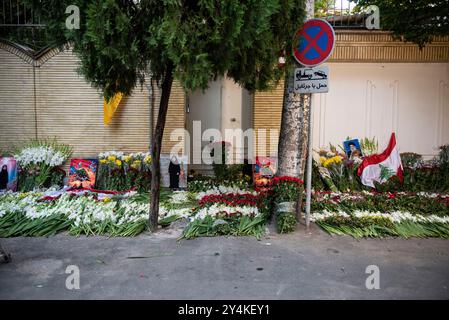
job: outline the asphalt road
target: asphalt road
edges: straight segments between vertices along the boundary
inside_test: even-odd
[[[178,230],[167,230],[154,235],[144,234],[134,238],[76,237],[61,235],[49,238],[22,238],[0,239],[1,243],[12,255],[13,261],[8,264],[0,264],[0,299],[267,299],[449,299],[449,240],[435,239],[368,239],[358,240],[345,236],[332,237],[313,227],[309,234],[301,227],[296,233],[288,235],[278,235],[273,233],[259,241],[255,238],[239,237],[202,238],[191,240],[177,241]],[[373,265],[379,268],[379,289],[367,289],[366,281],[370,274],[366,273],[366,267]],[[68,290],[66,283],[76,287],[76,269],[73,265],[79,269],[79,289]],[[370,284],[377,283],[371,278]]]

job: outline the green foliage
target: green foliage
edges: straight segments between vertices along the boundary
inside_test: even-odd
[[[297,226],[297,222],[296,217],[294,213],[286,212],[281,213],[277,214],[276,219],[276,225],[278,233],[289,233],[295,231]]]
[[[315,223],[331,234],[347,234],[357,238],[364,237],[374,237],[397,236],[406,238],[413,237],[434,237],[449,238],[449,224],[445,221],[449,213],[449,204],[447,195],[443,194],[390,193],[359,193],[355,192],[338,194],[318,193],[313,195],[312,208],[315,219]],[[318,212],[325,213],[322,217]],[[328,213],[338,213],[330,215]],[[430,218],[435,216],[439,218]]]
[[[258,217],[252,218],[248,216],[234,217],[230,217],[218,220],[210,216],[208,216],[203,219],[198,219],[191,222],[183,232],[181,239],[191,239],[197,237],[208,237],[224,235],[241,236],[252,236],[259,238],[264,234],[266,220],[262,217]]]
[[[449,213],[449,204],[445,198],[439,197],[428,197],[413,193],[408,194],[384,193],[363,193],[354,192],[330,196],[325,193],[314,194],[311,207],[312,212],[338,212],[342,211],[350,214],[357,211],[364,212],[396,212],[394,211],[409,212],[412,214],[447,216]]]
[[[448,170],[449,168],[449,145],[444,145],[440,147],[440,151],[438,156],[437,161],[440,167],[441,167],[445,170]]]
[[[229,174],[226,174],[219,179],[215,177],[198,175],[188,179],[187,185],[189,192],[204,192],[218,186],[222,186],[238,188],[244,190],[249,189],[253,186],[250,183],[251,177],[243,174],[240,169],[233,171],[234,166],[230,170]]]
[[[273,80],[280,80],[282,72],[277,66],[279,53],[285,50],[290,53],[292,36],[305,17],[304,0],[247,0],[243,1],[207,0],[196,1],[152,0],[142,0],[138,2],[130,0],[27,0],[28,5],[33,6],[47,26],[47,32],[56,43],[61,46],[69,42],[73,45],[73,49],[81,61],[80,71],[93,86],[99,88],[108,98],[117,92],[130,93],[139,81],[148,73],[158,82],[163,79],[172,65],[176,76],[187,91],[207,87],[209,80],[225,74],[249,90],[267,88]],[[65,7],[73,4],[80,8],[81,17],[80,30],[69,30],[65,28],[65,21],[68,16],[65,12]]]
[[[140,193],[149,191],[151,183],[151,173],[150,169],[151,163],[151,158],[148,153],[139,153],[125,154],[113,151],[99,154],[99,165],[96,180],[96,188],[103,190],[113,190],[122,191],[134,189]]]
[[[316,224],[318,225],[330,234],[342,235],[346,234],[355,238],[372,237],[386,237],[391,236],[407,238],[413,237],[426,238],[430,237],[449,238],[449,224],[445,223],[419,223],[409,220],[394,224],[387,218],[373,217],[356,218],[356,217],[340,218],[331,217],[323,221],[317,221]]]
[[[273,186],[272,189],[274,195],[277,203],[286,202],[297,202],[300,191],[300,186],[298,183],[291,181],[283,181],[281,180]]]
[[[379,7],[380,11],[380,18],[381,28],[387,30],[391,30],[397,38],[406,41],[410,41],[418,44],[421,48],[426,44],[432,41],[433,36],[444,36],[449,34],[449,6],[447,0],[437,0],[433,1],[425,0],[359,0],[352,1],[357,3],[359,6],[364,7],[371,5],[375,5]]]
[[[318,17],[325,17],[330,9],[333,8],[334,4],[335,4],[335,0],[315,0],[314,2],[314,6],[315,16]]]
[[[73,221],[68,220],[66,216],[62,214],[36,219],[29,219],[22,213],[17,213],[11,212],[3,216],[0,220],[0,237],[31,236],[46,236],[44,237],[52,236],[69,228]]]
[[[216,147],[211,154],[214,160],[212,164],[215,178],[214,183],[223,185],[230,181],[235,182],[234,185],[241,185],[247,187],[251,181],[251,177],[244,173],[245,164],[228,164],[230,160],[228,151],[230,146],[224,142],[221,142],[221,150],[218,150],[218,154],[214,154],[216,150]]]
[[[374,137],[370,139],[365,137],[365,138],[360,140],[360,145],[362,153],[365,156],[367,156],[378,153],[378,142],[376,138]]]
[[[15,157],[18,163],[19,171],[18,186],[20,191],[30,191],[36,188],[55,186],[62,187],[65,173],[59,166],[63,164],[72,154],[72,147],[58,142],[56,138],[46,138],[44,139],[31,139],[22,143],[19,147],[16,148]]]
[[[190,179],[189,179],[187,184],[189,192],[204,192],[210,189],[214,186],[214,179],[213,177],[205,176],[196,176]]]
[[[422,160],[422,156],[416,153],[409,152],[405,152],[400,154],[403,166],[405,167],[403,168],[408,168],[415,169],[421,164]]]
[[[296,203],[299,199],[299,195],[303,192],[302,183],[299,179],[285,176],[283,177],[278,176],[273,179],[273,185],[269,194],[270,205],[272,205],[271,212],[275,212],[275,220],[278,233],[286,233],[293,232],[296,228],[297,224],[296,215]]]
[[[89,196],[72,196],[64,195],[54,200],[42,200],[43,194],[32,192],[27,193],[17,193],[0,195],[0,237],[33,236],[51,236],[63,231],[67,231],[72,235],[103,235],[120,237],[135,236],[147,229],[147,220],[142,215],[142,210],[145,210],[146,204],[141,207],[142,203],[140,196],[130,199],[124,199],[118,196],[102,201],[96,200]],[[110,209],[114,212],[113,217],[100,217]],[[134,208],[133,212],[128,209],[130,205]],[[131,214],[134,218],[129,219]]]
[[[381,175],[386,181],[382,184],[374,182],[376,190],[380,192],[389,192],[406,191],[417,192],[421,191],[434,192],[443,192],[449,190],[449,145],[440,146],[440,152],[435,158],[429,161],[423,161],[422,156],[418,154],[409,152],[401,153],[401,158],[404,171],[404,180],[402,183],[394,172],[387,171],[385,167],[382,168]],[[357,173],[357,169],[360,164],[348,160],[344,154],[340,153],[342,161],[335,161],[327,165],[323,160],[333,159],[331,158],[325,158],[319,162],[322,162],[320,167],[314,162],[312,183],[315,190],[326,190],[338,192],[370,190],[371,188],[363,185]],[[370,155],[377,152],[378,147],[376,139],[370,139],[366,138],[361,140],[361,145],[364,155]],[[326,156],[327,150],[321,150],[317,153],[322,157]],[[330,150],[337,150],[335,146],[330,145]]]

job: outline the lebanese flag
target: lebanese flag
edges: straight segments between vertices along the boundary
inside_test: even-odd
[[[385,151],[380,154],[377,154],[365,157],[358,168],[357,173],[361,178],[361,182],[366,186],[375,187],[374,182],[384,183],[394,176],[398,176],[401,182],[403,182],[403,169],[399,152],[397,146],[395,133],[392,133],[389,144]]]

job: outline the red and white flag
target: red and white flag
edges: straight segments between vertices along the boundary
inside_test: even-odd
[[[395,133],[392,133],[389,144],[385,151],[380,154],[377,154],[365,157],[358,168],[357,173],[360,177],[363,184],[375,188],[374,182],[383,183],[387,181],[394,176],[398,176],[401,182],[403,181],[403,169],[399,152],[397,146]]]

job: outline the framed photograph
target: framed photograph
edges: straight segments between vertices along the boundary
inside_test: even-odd
[[[0,191],[13,191],[13,192],[17,191],[17,183],[18,179],[17,164],[16,160],[12,157],[0,157]]]
[[[344,141],[344,148],[347,156],[349,160],[361,159],[363,156],[361,149],[359,140],[357,139],[354,139],[350,140]]]
[[[72,159],[70,164],[69,179],[68,185],[72,187],[79,188],[93,189],[95,185],[97,171],[98,165],[98,160],[94,159]]]

